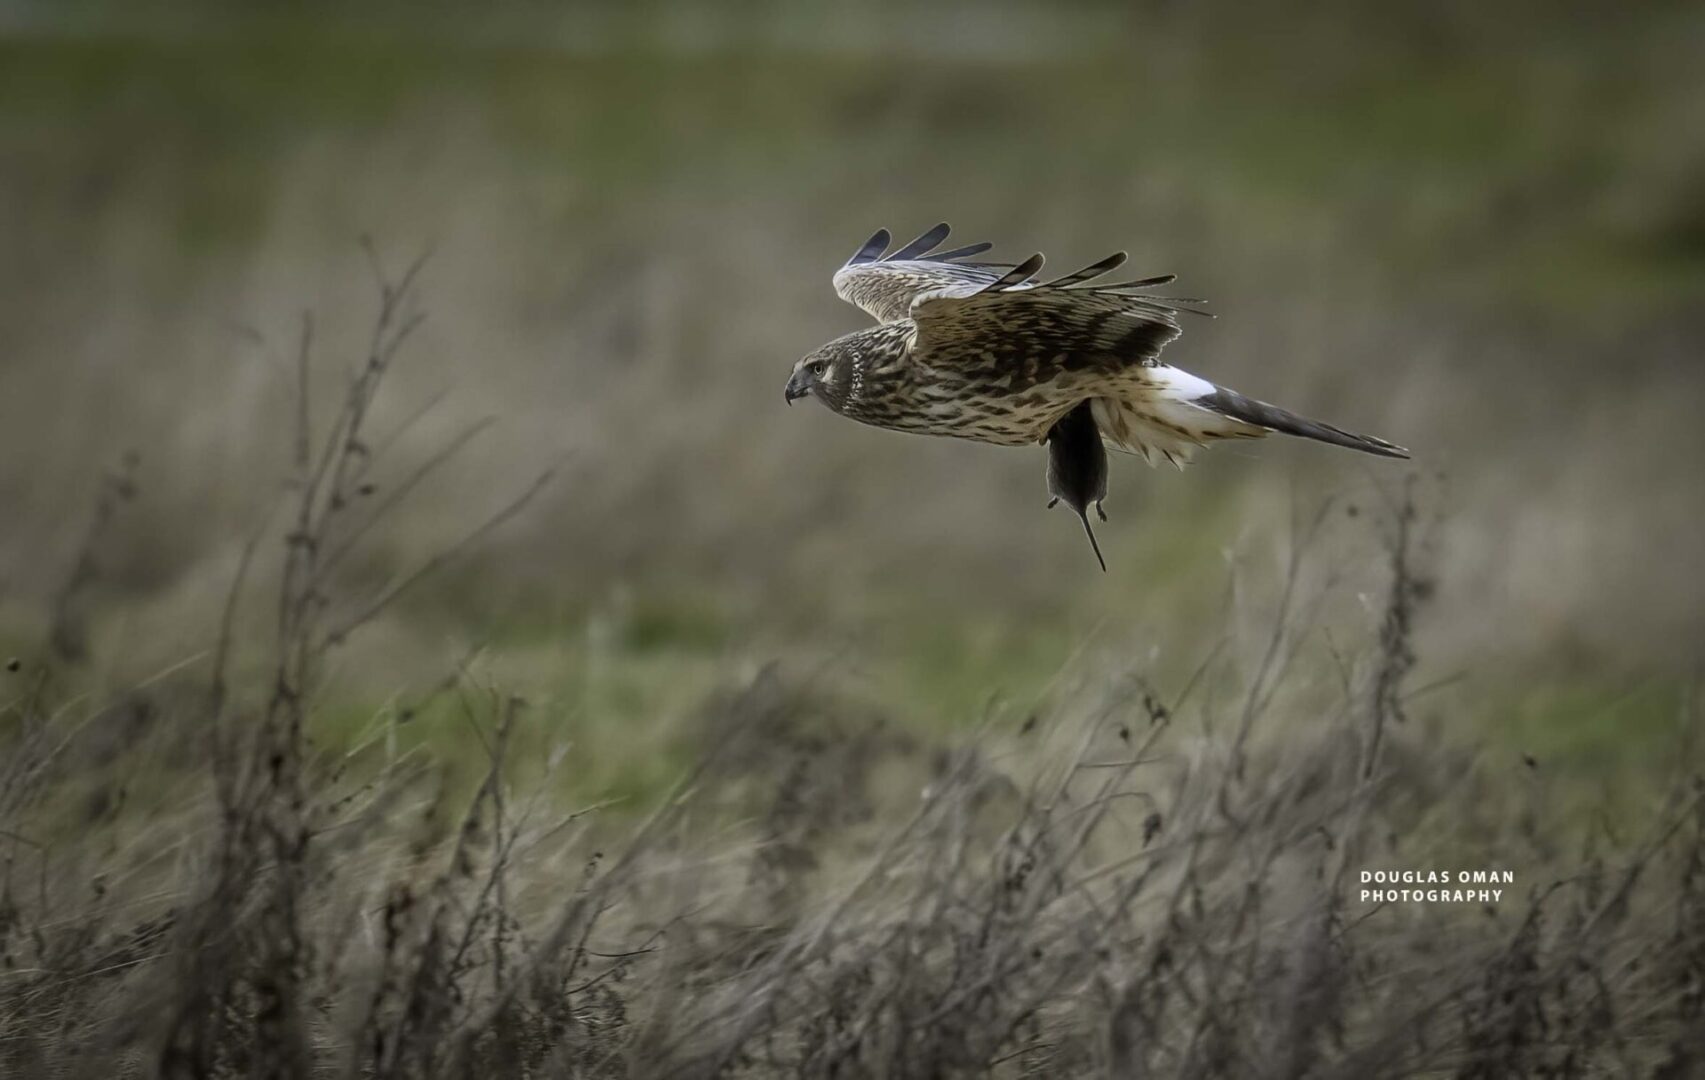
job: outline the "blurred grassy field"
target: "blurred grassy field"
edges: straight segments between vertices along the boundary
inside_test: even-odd
[[[1587,770],[1640,757],[1641,733],[1662,733],[1696,660],[1705,588],[1700,558],[1699,301],[1705,294],[1705,150],[1681,135],[1702,92],[1700,12],[1687,5],[1647,5],[1633,15],[1464,5],[1327,6],[1306,17],[1204,4],[1130,11],[1091,5],[837,9],[743,6],[716,20],[687,8],[508,10],[473,29],[432,10],[401,24],[383,6],[288,17],[197,8],[18,7],[0,47],[0,326],[1,642],[26,657],[39,646],[105,468],[137,450],[139,493],[102,537],[98,579],[80,593],[100,680],[119,687],[204,650],[241,546],[287,479],[297,319],[313,312],[315,415],[328,417],[375,306],[361,234],[396,266],[430,245],[423,326],[379,415],[382,428],[447,395],[397,443],[382,490],[472,418],[499,423],[403,508],[345,583],[363,589],[414,566],[560,455],[567,472],[531,512],[387,617],[332,676],[324,737],[359,742],[472,649],[507,684],[549,701],[586,754],[575,792],[653,791],[671,775],[670,724],[728,675],[780,657],[929,730],[973,723],[997,702],[1030,701],[1080,651],[1142,657],[1181,677],[1214,642],[1226,610],[1270,604],[1295,519],[1328,494],[1370,511],[1399,488],[1401,470],[1308,445],[1220,449],[1182,475],[1116,462],[1107,578],[1093,573],[1070,522],[1043,512],[1039,455],[883,435],[778,400],[792,359],[860,321],[828,291],[828,273],[878,224],[902,233],[943,219],[1015,256],[1040,247],[1064,265],[1127,246],[1141,271],[1174,271],[1222,317],[1190,326],[1176,361],[1253,394],[1412,446],[1437,521],[1429,554],[1439,589],[1420,627],[1421,683],[1451,679],[1429,706],[1474,732]],[[1346,579],[1320,618],[1326,636],[1366,629],[1380,585],[1367,519],[1333,532]],[[465,757],[453,720],[425,718],[407,737]]]

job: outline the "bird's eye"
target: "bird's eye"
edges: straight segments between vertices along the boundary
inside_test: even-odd
[[[809,369],[812,374],[819,377],[823,375],[827,366],[824,361],[815,361],[809,365]]]

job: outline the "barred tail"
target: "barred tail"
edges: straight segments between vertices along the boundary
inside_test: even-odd
[[[1228,389],[1216,386],[1211,393],[1192,399],[1192,404],[1229,418],[1270,430],[1320,441],[1376,455],[1397,458],[1410,458],[1408,450],[1380,438],[1348,432],[1328,424],[1303,417],[1264,402],[1250,398]]]

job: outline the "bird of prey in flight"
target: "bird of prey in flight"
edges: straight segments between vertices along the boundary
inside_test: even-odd
[[[1043,282],[1040,253],[1014,264],[979,261],[988,242],[938,252],[950,229],[942,223],[889,254],[887,229],[873,235],[832,278],[837,294],[877,319],[879,324],[835,339],[796,362],[785,388],[787,402],[811,395],[840,415],[882,428],[969,439],[1003,446],[1048,445],[1050,507],[1061,500],[1077,513],[1105,571],[1087,513],[1092,503],[1100,517],[1107,475],[1106,447],[1183,467],[1197,448],[1219,440],[1258,438],[1277,431],[1388,457],[1407,458],[1407,450],[1379,438],[1349,432],[1239,394],[1158,360],[1161,349],[1181,333],[1178,315],[1200,301],[1155,295],[1151,290],[1175,279],[1167,275],[1109,284],[1102,280],[1128,258],[1121,251],[1075,272]]]

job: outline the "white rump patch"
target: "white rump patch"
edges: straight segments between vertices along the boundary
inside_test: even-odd
[[[1268,434],[1264,428],[1242,422],[1194,404],[1193,400],[1215,393],[1216,385],[1175,367],[1162,366],[1130,368],[1117,396],[1093,399],[1092,407],[1105,444],[1115,449],[1140,455],[1151,465],[1162,459],[1180,467],[1189,462],[1197,448],[1227,438],[1255,438]]]

